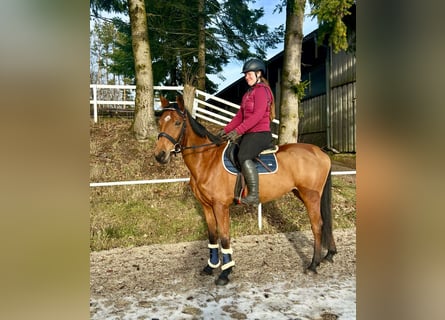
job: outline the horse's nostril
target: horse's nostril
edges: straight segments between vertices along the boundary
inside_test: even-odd
[[[158,162],[160,162],[160,161],[164,156],[165,152],[163,151],[160,152],[156,154],[155,153],[155,157]]]
[[[167,162],[167,155],[165,151],[162,151],[157,154],[155,154],[155,157],[158,162],[163,164]]]

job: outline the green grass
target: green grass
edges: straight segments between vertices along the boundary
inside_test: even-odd
[[[203,220],[195,205],[191,194],[187,195],[183,191],[185,184],[179,183],[175,186],[171,185],[118,186],[100,190],[92,190],[91,194],[90,235],[91,233],[90,245],[92,250],[102,250],[117,247],[124,247],[160,243],[171,243],[183,241],[190,241],[205,238]]]
[[[344,176],[333,176],[332,181],[332,192],[333,198],[332,202],[333,220],[333,228],[349,228],[355,226],[356,218],[356,189],[355,178]]]
[[[102,189],[91,189],[91,250],[103,250],[115,247],[124,247],[145,245],[159,243],[172,243],[207,239],[207,229],[200,205],[195,199],[187,183],[175,183],[171,184],[106,187]],[[232,206],[230,211],[231,217],[231,237],[237,237],[254,234],[268,234],[280,232],[289,232],[301,230],[310,230],[309,218],[303,204],[292,194],[287,194],[280,199],[263,205],[262,216],[262,230],[258,230],[257,211],[251,207],[237,206]],[[355,204],[355,186],[346,183],[341,179],[335,177],[333,183],[333,210],[334,228],[348,228],[354,226],[356,217]]]

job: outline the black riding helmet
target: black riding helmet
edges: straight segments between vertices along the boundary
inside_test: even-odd
[[[259,71],[261,70],[263,75],[267,74],[266,73],[266,68],[265,63],[261,60],[257,58],[253,58],[245,62],[243,66],[242,73],[245,73],[249,71]]]

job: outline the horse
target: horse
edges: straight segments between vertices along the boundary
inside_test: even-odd
[[[194,119],[185,107],[182,96],[178,96],[174,104],[161,97],[162,113],[159,119],[159,133],[154,152],[156,160],[161,164],[168,164],[172,154],[180,153],[190,173],[190,187],[202,207],[208,231],[208,237],[209,259],[201,274],[206,275],[212,275],[214,270],[220,266],[221,272],[215,281],[216,285],[226,285],[229,281],[229,276],[235,263],[232,257],[233,253],[230,243],[230,233],[229,208],[233,203],[236,176],[227,172],[224,168],[222,162],[222,154],[227,142],[209,132],[204,126]],[[332,230],[331,197],[331,162],[329,156],[315,145],[302,143],[290,143],[279,146],[276,156],[279,170],[272,174],[260,175],[259,182],[259,197],[261,204],[277,199],[287,193],[291,192],[303,202],[309,217],[314,240],[312,261],[306,270],[316,274],[320,262],[325,261],[333,262],[333,257],[337,252]],[[328,249],[326,254],[322,260],[322,247]],[[218,250],[221,245],[221,258]]]

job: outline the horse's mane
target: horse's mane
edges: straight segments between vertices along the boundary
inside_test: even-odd
[[[191,116],[190,112],[186,109],[187,115],[187,117],[194,132],[199,136],[204,138],[205,137],[209,138],[211,142],[215,143],[218,145],[222,143],[222,139],[217,136],[216,136],[208,131],[204,126]]]
[[[190,112],[186,109],[184,108],[185,111],[189,120],[191,126],[194,133],[203,138],[207,138],[212,142],[218,145],[219,145],[223,142],[221,138],[209,132],[204,126],[191,116]],[[169,106],[174,108],[178,110],[178,111],[182,113],[183,112],[179,107],[177,103],[170,103],[170,105]]]

